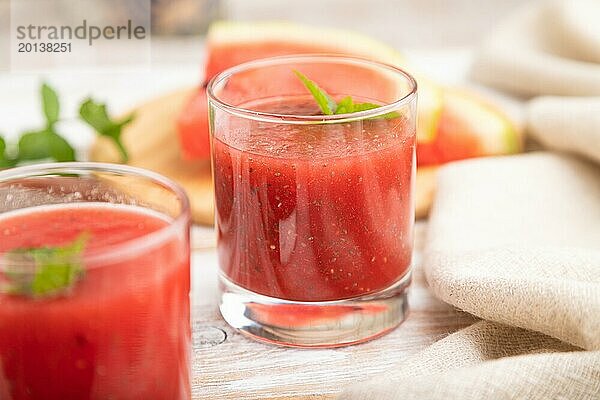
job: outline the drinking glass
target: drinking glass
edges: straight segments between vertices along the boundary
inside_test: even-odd
[[[215,77],[208,86],[221,293],[220,311],[225,320],[233,327],[257,339],[285,345],[307,347],[332,347],[360,342],[390,331],[405,318],[413,242],[415,155],[416,83],[410,75],[396,67],[362,59],[340,56],[307,55],[266,59],[235,66]],[[298,76],[298,72],[313,81],[337,103],[338,114],[324,115],[316,100]],[[357,112],[347,114],[349,102]]]
[[[0,398],[7,400],[36,399],[190,399],[190,246],[189,241],[190,211],[188,199],[179,186],[158,174],[131,167],[93,163],[61,163],[29,166],[0,172],[0,336]]]

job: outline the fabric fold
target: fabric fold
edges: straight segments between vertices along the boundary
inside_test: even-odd
[[[423,264],[430,288],[437,297],[452,305],[485,319],[436,343],[407,360],[399,361],[398,367],[381,378],[349,388],[340,398],[353,400],[430,399],[585,399],[600,398],[600,166],[570,156],[539,152],[514,156],[468,160],[451,164],[440,169],[437,195],[430,218]]]
[[[600,17],[600,3],[594,0],[564,0],[560,1],[535,1],[527,4],[518,12],[507,20],[499,24],[484,42],[477,53],[471,71],[471,76],[481,83],[524,96],[544,95],[585,96],[600,95],[600,26],[597,22]]]
[[[567,97],[543,96],[531,100],[527,105],[526,112],[527,132],[547,148],[562,151],[571,152],[585,156],[600,163],[600,96],[592,97]]]
[[[600,3],[596,0],[552,0],[530,2],[496,28],[477,52],[470,75],[481,83],[522,96],[542,96],[526,103],[527,132],[549,149],[570,154],[541,152],[515,156],[467,160],[446,165],[439,170],[436,198],[430,214],[423,266],[431,290],[436,297],[483,320],[445,338],[406,360],[399,360],[398,367],[379,378],[350,387],[339,398],[350,400],[442,399],[481,400],[527,399],[531,400],[600,399],[600,23]],[[574,155],[582,155],[592,161],[577,159]]]
[[[435,295],[445,301],[482,318],[538,331],[587,349],[600,349],[600,167],[568,156],[560,156],[547,153],[533,153],[519,156],[471,160],[450,165],[440,171],[437,197],[430,219],[424,261],[426,275]]]
[[[450,399],[473,400],[489,399],[500,400],[519,399],[538,400],[561,399],[594,399],[600,396],[600,352],[581,352],[569,345],[541,334],[486,321],[481,321],[437,342],[422,352],[402,362],[396,371],[378,379],[350,387],[339,398],[347,400],[446,400]]]

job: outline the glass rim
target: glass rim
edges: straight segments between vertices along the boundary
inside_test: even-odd
[[[209,102],[221,110],[240,117],[266,122],[274,122],[284,124],[320,124],[352,122],[381,116],[396,110],[416,98],[418,85],[414,77],[403,69],[390,64],[359,57],[335,54],[316,54],[306,54],[269,57],[238,64],[219,73],[209,80],[206,91]],[[409,84],[410,90],[400,98],[376,108],[359,112],[333,115],[305,115],[272,113],[253,110],[233,105],[221,100],[215,93],[216,86],[236,74],[256,68],[295,63],[306,63],[311,61],[322,63],[330,62],[344,63],[371,67],[390,72],[405,79]]]
[[[142,251],[158,246],[190,223],[191,219],[190,201],[184,189],[176,182],[158,173],[141,168],[118,164],[91,162],[52,162],[22,166],[0,171],[0,185],[14,180],[32,177],[42,177],[56,173],[70,173],[93,172],[110,173],[133,177],[143,178],[165,188],[175,195],[181,206],[179,213],[162,228],[132,239],[99,248],[86,255],[83,259],[87,269],[117,259],[131,258]],[[0,268],[8,266],[15,267],[32,265],[31,263],[23,262],[10,262],[0,259]],[[62,204],[86,203],[86,201],[77,202],[57,203]],[[22,209],[33,208],[38,206],[30,206]],[[150,208],[143,205],[139,207]],[[117,204],[107,202],[105,204]]]

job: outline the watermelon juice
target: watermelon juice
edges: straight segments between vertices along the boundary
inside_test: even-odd
[[[413,207],[412,200],[415,142],[415,132],[408,119],[400,117],[393,119],[375,119],[352,123],[329,125],[305,125],[267,124],[257,121],[229,124],[227,133],[216,131],[213,145],[219,258],[222,270],[229,280],[242,287],[267,296],[296,301],[321,301],[343,299],[367,294],[387,288],[406,274],[411,264]],[[316,115],[320,111],[312,99],[304,97],[288,99],[264,100],[244,105],[248,109],[281,114]],[[232,135],[228,132],[246,130],[248,135]]]
[[[83,202],[37,206],[0,213],[0,340],[0,396],[3,400],[50,399],[190,399],[190,343],[191,339],[189,295],[190,288],[188,226],[186,221],[178,228],[172,219],[161,213],[138,206]],[[71,286],[49,294],[20,290],[24,282],[34,284],[44,277],[39,262],[34,278],[30,279],[31,265],[12,264],[15,251],[21,252],[25,249],[64,249],[83,235],[85,240],[78,277]],[[16,279],[19,268],[28,269],[26,274]]]
[[[345,56],[301,55],[257,60],[237,66],[214,77],[207,87],[211,136],[221,290],[220,311],[226,321],[241,332],[261,341],[299,347],[334,347],[365,341],[390,331],[405,319],[413,242],[416,115],[416,83],[410,75],[392,66]]]

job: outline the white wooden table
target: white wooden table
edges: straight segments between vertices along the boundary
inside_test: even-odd
[[[192,298],[193,340],[193,399],[253,399],[291,400],[310,399],[332,399],[348,384],[374,377],[383,372],[390,370],[405,357],[418,351],[437,340],[472,323],[475,319],[468,314],[458,311],[434,298],[428,290],[420,260],[420,251],[423,245],[426,222],[419,222],[417,226],[414,276],[409,299],[411,310],[407,320],[399,327],[388,335],[370,342],[345,348],[312,350],[283,348],[256,342],[236,332],[225,323],[219,314],[217,306],[217,260],[215,250],[210,248],[212,233],[207,229],[194,232],[194,249],[192,262],[193,292]]]

